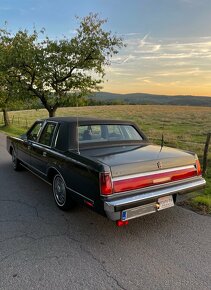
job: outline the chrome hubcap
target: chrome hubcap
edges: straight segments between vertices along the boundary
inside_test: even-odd
[[[60,176],[56,176],[54,179],[53,187],[54,195],[56,201],[59,206],[63,206],[65,204],[66,200],[66,190],[64,182]]]

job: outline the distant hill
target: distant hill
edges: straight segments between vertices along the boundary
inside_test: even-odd
[[[202,106],[211,107],[211,97],[200,96],[184,95],[177,95],[173,96],[165,95],[158,95],[142,93],[121,94],[117,94],[106,92],[99,92],[90,96],[89,98],[97,102],[115,103],[136,104],[144,104],[165,105],[169,105],[192,106]]]

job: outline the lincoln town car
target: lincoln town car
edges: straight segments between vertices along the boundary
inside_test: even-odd
[[[129,220],[166,209],[175,206],[178,196],[201,189],[206,185],[201,173],[200,164],[197,155],[194,153],[164,146],[151,144],[147,138],[137,125],[130,121],[69,117],[54,117],[43,120],[37,120],[26,133],[19,137],[7,137],[7,150],[11,154],[14,171],[24,167],[51,185],[54,199],[57,206],[63,210],[69,210],[77,203],[81,203],[96,212],[116,222],[118,226],[127,224]]]

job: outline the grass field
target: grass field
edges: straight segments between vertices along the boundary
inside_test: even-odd
[[[160,145],[162,133],[164,136],[164,143],[167,145],[196,152],[201,160],[202,158],[207,133],[211,131],[211,108],[207,107],[189,107],[181,106],[147,105],[122,105],[120,106],[101,106],[97,107],[61,108],[57,110],[57,116],[87,116],[118,119],[129,120],[133,121],[138,124],[151,141]],[[47,111],[43,109],[44,110],[37,110],[17,111],[8,113],[12,124],[9,130],[2,127],[2,113],[0,113],[0,130],[14,135],[18,135],[26,131],[26,130],[36,119],[48,117]],[[192,200],[193,204],[196,205],[205,204],[211,212],[211,152],[209,152],[209,165],[207,175],[208,186],[204,193]]]

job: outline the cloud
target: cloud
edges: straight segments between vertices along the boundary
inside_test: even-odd
[[[151,40],[151,42],[145,42],[144,47],[139,45],[133,45],[135,54],[140,55],[140,59],[150,60],[161,59],[172,59],[201,58],[211,58],[211,41],[205,39],[197,42],[192,41],[190,42],[180,42],[177,40],[173,39],[171,40],[162,40],[164,41],[156,40]]]
[[[153,37],[152,35],[146,34],[141,38],[136,34],[126,37],[127,46],[121,50],[119,54],[113,58],[111,69],[105,70],[109,73],[109,78],[112,83],[116,82],[123,84],[119,89],[131,91],[143,91],[143,87],[149,91],[155,91],[173,94],[178,92],[182,93],[184,89],[188,91],[197,87],[197,92],[199,92],[201,87],[201,94],[208,95],[208,88],[210,91],[211,81],[211,36],[204,37],[174,38],[164,38],[162,39]]]
[[[112,64],[123,64],[129,62],[131,60],[135,60],[136,58],[137,57],[131,54],[128,55],[118,56],[117,56],[113,58]]]
[[[132,32],[123,34],[125,36],[134,36],[142,34],[138,32]]]
[[[133,55],[128,55],[128,57],[125,57],[127,58],[123,60],[123,63],[125,63],[129,61],[130,60],[134,60],[136,57]]]
[[[194,1],[192,0],[178,0],[181,2],[188,3],[192,3]]]
[[[117,76],[129,76],[127,77],[133,76],[133,73],[126,70],[125,69],[124,67],[119,68],[113,67],[109,67],[106,69],[107,73]]]
[[[28,13],[29,9],[30,10],[32,11],[36,9],[33,7],[29,8],[28,10],[24,8],[25,9],[18,7],[13,7],[7,6],[3,7],[4,6],[0,7],[0,11],[9,12],[14,12],[12,11],[19,13],[23,15],[24,14]]]
[[[72,34],[76,34],[78,32],[75,30],[71,30],[71,29],[67,32],[72,35]]]
[[[146,40],[148,38],[149,34],[150,33],[146,34],[140,41],[139,45],[140,49],[142,47],[147,43]]]
[[[158,44],[153,46],[151,51],[154,52],[158,51],[161,47],[161,46],[162,45]]]
[[[198,69],[200,68],[194,68],[190,70],[180,70],[180,69],[178,70],[162,72],[157,74],[157,76],[165,77],[174,76],[187,76],[189,75],[194,76],[198,76],[199,74],[203,74],[206,72],[203,70]]]
[[[0,7],[0,11],[10,11],[15,9],[11,7]]]
[[[162,54],[159,54],[155,55],[145,56],[139,57],[146,60],[164,59],[178,59],[189,58],[193,56],[193,54],[189,53],[181,53],[177,54],[173,53],[171,54],[166,53]]]
[[[179,2],[181,2],[187,5],[197,5],[195,4],[199,5],[200,3],[200,1],[196,0],[179,0]],[[203,2],[202,0],[201,2]]]
[[[141,82],[150,83],[152,82],[152,79],[151,81],[152,77],[138,77],[134,79]]]

